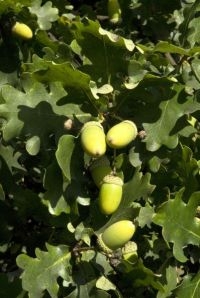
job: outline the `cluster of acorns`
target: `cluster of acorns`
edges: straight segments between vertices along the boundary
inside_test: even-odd
[[[98,121],[90,121],[85,124],[84,125],[81,131],[81,143],[84,151],[90,156],[94,158],[94,160],[90,168],[91,175],[95,184],[99,189],[98,203],[101,212],[106,215],[111,215],[116,211],[120,204],[123,192],[123,183],[122,174],[121,176],[113,172],[108,159],[105,155],[107,147],[107,145],[111,148],[116,149],[120,149],[126,146],[135,139],[138,133],[135,123],[129,120],[125,120],[110,128],[106,135],[103,127]],[[98,242],[101,249],[107,253],[111,253],[112,251],[122,247],[131,239],[135,231],[135,226],[133,222],[127,219],[116,222],[105,229],[103,233],[99,235]]]

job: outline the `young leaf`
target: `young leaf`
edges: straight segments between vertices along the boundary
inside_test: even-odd
[[[42,30],[49,30],[51,27],[51,22],[53,22],[57,20],[59,16],[58,15],[58,9],[56,8],[52,8],[52,3],[51,1],[47,1],[43,6],[41,6],[42,2],[41,0],[36,0],[31,3],[32,4],[29,8],[29,9],[31,13],[36,15],[37,17],[39,28]]]
[[[162,231],[163,237],[166,242],[173,242],[173,253],[176,259],[182,262],[186,262],[188,258],[184,255],[183,248],[189,244],[198,245],[200,244],[200,224],[199,220],[195,216],[197,207],[200,201],[200,192],[194,192],[191,196],[187,204],[182,201],[184,189],[181,189],[176,195],[174,199],[170,199],[162,204],[157,213],[153,217],[153,222],[158,225],[162,226]]]
[[[36,258],[29,257],[28,255],[22,254],[17,257],[17,265],[25,271],[22,274],[22,284],[24,289],[29,292],[29,298],[38,298],[43,297],[43,293],[46,289],[52,298],[57,298],[59,286],[57,282],[58,276],[65,280],[69,281],[71,278],[69,274],[71,254],[68,247],[64,245],[56,246],[54,247],[46,243],[47,251],[42,251],[38,248],[35,249]]]

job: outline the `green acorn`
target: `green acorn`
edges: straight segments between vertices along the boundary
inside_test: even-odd
[[[106,144],[104,131],[102,125],[98,122],[94,121],[90,121],[86,123],[85,123],[81,131],[81,143],[84,151],[89,155],[93,157],[98,157],[103,156],[106,150]]]
[[[116,222],[105,229],[103,233],[99,235],[98,240],[99,247],[106,253],[110,253],[115,250],[123,247],[132,237],[135,231],[135,226],[132,221],[128,220],[123,220]]]
[[[107,157],[104,155],[97,159],[91,164],[90,168],[90,172],[93,180],[95,184],[99,189],[103,181],[104,177],[112,172],[112,167],[111,169],[110,163]]]
[[[120,22],[121,20],[121,10],[118,0],[108,0],[107,5],[108,9],[108,13],[109,19],[111,23],[116,24]]]
[[[136,138],[138,132],[135,123],[129,120],[125,120],[120,123],[117,124],[110,128],[106,136],[106,141],[109,146],[109,147],[117,149],[119,149],[126,146],[132,141]]]
[[[103,182],[101,185],[99,195],[99,205],[100,209],[103,214],[109,215],[115,212],[117,209],[121,201],[122,195],[122,190],[123,182],[121,178],[117,176],[112,175],[108,175],[104,177]]]
[[[21,38],[22,39],[27,40],[32,38],[33,37],[33,33],[29,26],[26,25],[26,24],[18,22],[16,22],[12,28],[11,30],[14,35]]]

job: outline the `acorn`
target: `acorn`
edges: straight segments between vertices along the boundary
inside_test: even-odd
[[[106,144],[104,131],[102,125],[98,122],[94,121],[90,121],[86,123],[85,123],[81,131],[81,143],[84,151],[89,155],[93,157],[98,157],[103,156],[106,150]]]
[[[99,189],[103,181],[104,177],[112,172],[112,167],[111,169],[110,163],[107,157],[104,155],[97,159],[93,161],[93,162],[90,167],[90,172],[93,180],[95,184]]]
[[[115,250],[121,248],[131,239],[135,232],[135,226],[132,221],[128,220],[122,220],[117,222],[116,222],[105,229],[103,233],[99,235],[98,240],[98,244],[101,249],[106,253],[111,253]]]
[[[118,0],[108,0],[107,4],[108,12],[109,19],[112,24],[116,24],[120,22],[121,20],[121,10]]]
[[[103,182],[101,185],[99,194],[99,198],[98,203],[99,203],[100,211],[104,214],[109,215],[115,212],[117,209],[121,201],[122,196],[122,192],[123,180],[119,177],[111,174],[104,177]]]
[[[135,123],[129,120],[125,120],[115,125],[108,130],[106,137],[106,141],[109,146],[109,147],[113,148],[118,149],[122,148],[126,146],[132,141],[136,138],[138,132]]]
[[[32,38],[33,37],[33,33],[30,27],[23,23],[17,22],[12,26],[11,32],[12,30],[13,35],[14,35],[21,38],[22,39],[27,40]]]

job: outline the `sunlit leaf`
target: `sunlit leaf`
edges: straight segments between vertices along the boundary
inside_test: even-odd
[[[52,3],[51,1],[47,1],[43,6],[41,6],[42,2],[41,0],[35,0],[30,4],[32,4],[29,8],[29,9],[31,13],[36,15],[37,17],[38,24],[40,29],[45,30],[47,30],[51,28],[51,22],[53,22],[57,20],[58,18],[58,9],[52,7]]]
[[[197,207],[200,201],[200,193],[196,192],[192,194],[187,204],[182,201],[182,198],[184,189],[181,189],[176,195],[174,199],[170,199],[162,204],[153,218],[153,222],[162,227],[162,233],[164,238],[166,242],[173,242],[173,251],[175,258],[181,262],[187,262],[187,257],[185,256],[183,251],[184,247],[190,244],[199,245],[200,241],[200,223],[195,216]]]
[[[71,254],[67,246],[52,246],[47,243],[47,251],[42,251],[38,248],[35,250],[36,258],[32,258],[24,254],[18,256],[17,263],[19,267],[23,268],[22,279],[23,288],[28,291],[30,298],[36,298],[43,297],[44,290],[47,290],[52,298],[56,298],[58,293],[59,287],[57,280],[58,277],[61,277],[65,280],[71,280],[69,273]]]

